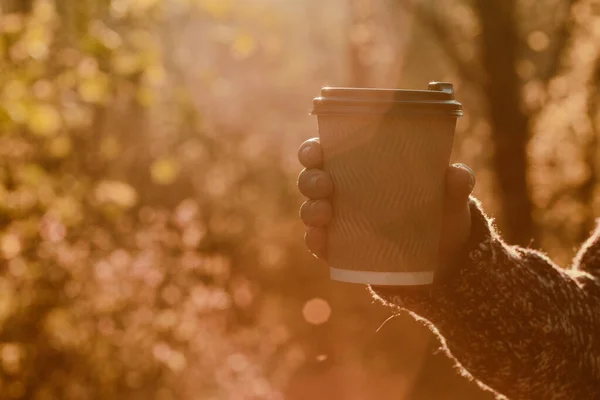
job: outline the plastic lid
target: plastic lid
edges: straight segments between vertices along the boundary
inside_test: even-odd
[[[374,89],[362,88],[346,88],[326,87],[321,90],[321,96],[314,99],[312,114],[316,115],[339,114],[387,114],[424,115],[450,117],[458,117],[463,115],[461,104],[454,99],[454,92],[452,83],[431,82],[427,90]]]

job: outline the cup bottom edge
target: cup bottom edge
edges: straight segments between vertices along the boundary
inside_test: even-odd
[[[350,270],[330,267],[330,276],[332,280],[349,283],[366,284],[370,284],[378,286],[411,286],[428,285],[433,283],[434,271],[404,272],[386,272],[368,271]]]

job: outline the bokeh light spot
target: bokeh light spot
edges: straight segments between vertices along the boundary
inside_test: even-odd
[[[164,158],[155,161],[151,166],[151,176],[153,181],[158,184],[163,185],[168,185],[174,182],[177,177],[179,170],[177,163],[173,160],[169,158]]]
[[[251,34],[247,33],[242,33],[235,38],[232,45],[232,50],[233,54],[236,58],[243,59],[247,58],[252,55],[255,51],[257,46],[256,40]]]
[[[319,298],[313,298],[305,303],[302,312],[305,321],[311,324],[315,325],[319,325],[323,324],[328,321],[331,315],[331,308],[329,304],[326,300]]]
[[[0,240],[0,248],[5,258],[9,259],[13,258],[19,254],[21,250],[21,242],[18,236],[11,233],[6,233]]]
[[[529,47],[533,50],[537,52],[541,52],[547,50],[550,44],[550,38],[545,32],[541,31],[533,31],[528,35],[527,40]]]
[[[41,136],[48,136],[57,132],[61,127],[62,123],[60,115],[52,105],[39,105],[30,110],[30,113],[27,121],[30,130],[35,134]]]
[[[125,208],[129,208],[136,204],[138,198],[136,190],[125,182],[113,181],[106,180],[99,183],[96,188],[95,193],[96,199],[101,203],[112,203]]]
[[[4,370],[8,372],[13,374],[18,372],[20,368],[21,361],[24,355],[23,347],[15,343],[7,343],[1,347],[0,352],[0,358],[1,364]]]

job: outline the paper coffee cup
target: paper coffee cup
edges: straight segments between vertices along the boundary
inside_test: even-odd
[[[334,184],[333,204],[334,216],[328,230],[328,260],[332,279],[344,282],[399,286],[431,284],[437,267],[446,172],[449,164],[457,117],[462,116],[462,105],[454,99],[452,84],[434,82],[425,90],[366,89],[356,88],[322,88],[321,96],[314,99],[312,113],[318,117],[319,134],[324,156],[324,168],[332,177]]]

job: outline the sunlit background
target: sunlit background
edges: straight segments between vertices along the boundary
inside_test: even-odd
[[[403,314],[382,325],[390,313],[373,304],[364,288],[330,282],[325,267],[304,250],[297,210],[302,201],[295,188],[297,145],[317,133],[314,118],[308,115],[312,99],[323,85],[424,88],[430,80],[452,81],[466,112],[457,129],[454,159],[470,164],[478,174],[477,194],[510,242],[545,249],[565,266],[598,215],[598,119],[600,67],[600,19],[597,0],[0,0],[0,399],[155,399],[159,400],[282,399],[464,400],[492,398],[456,373],[427,329]]]

